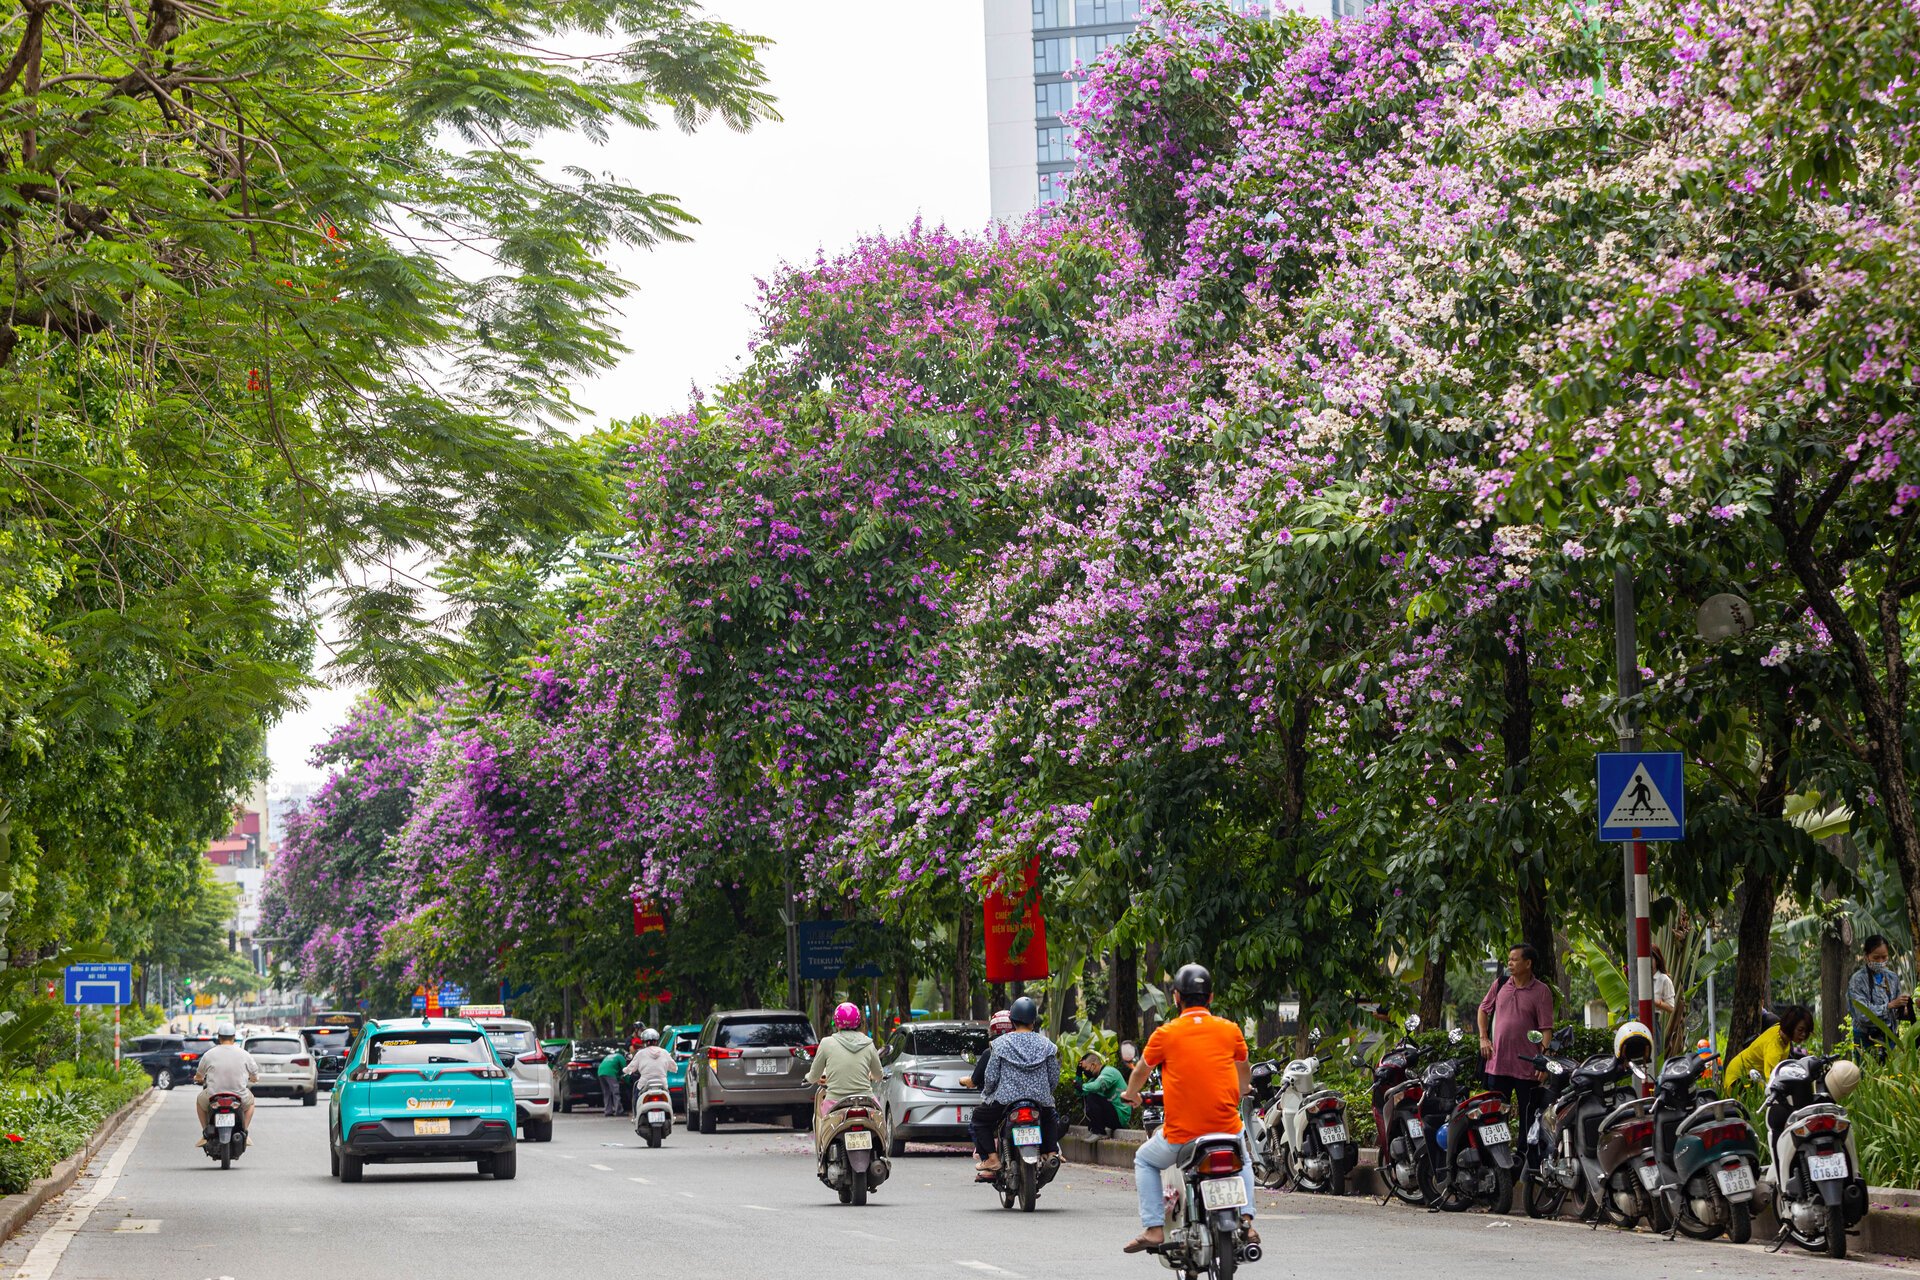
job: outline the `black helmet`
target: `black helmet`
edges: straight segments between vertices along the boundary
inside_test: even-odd
[[[1202,965],[1190,963],[1181,967],[1174,976],[1171,989],[1182,998],[1182,1004],[1205,1006],[1210,1004],[1213,989],[1211,975]]]
[[[1039,1021],[1039,1010],[1036,1002],[1029,997],[1021,996],[1013,1001],[1008,1011],[1012,1023],[1017,1027],[1035,1027]]]

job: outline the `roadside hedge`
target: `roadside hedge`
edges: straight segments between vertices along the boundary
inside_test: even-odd
[[[47,1175],[55,1165],[82,1148],[107,1117],[152,1087],[144,1070],[128,1062],[117,1074],[110,1066],[76,1069],[75,1064],[65,1061],[30,1076],[22,1074],[0,1079],[0,1194],[21,1193],[33,1180]]]

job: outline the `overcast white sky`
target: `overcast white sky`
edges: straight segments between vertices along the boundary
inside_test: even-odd
[[[566,147],[551,158],[611,172],[646,189],[673,194],[700,220],[689,242],[620,260],[620,271],[640,287],[625,309],[624,336],[630,353],[619,368],[578,391],[597,419],[683,408],[691,386],[713,387],[740,359],[751,331],[755,282],[784,260],[807,261],[818,248],[833,251],[870,232],[904,230],[916,216],[961,228],[982,227],[989,219],[983,26],[981,0],[706,0],[707,12],[775,42],[764,58],[783,120],[741,136],[716,125],[690,137],[668,126],[659,133],[619,135],[604,149]],[[276,782],[318,779],[306,756],[345,715],[356,691],[330,687],[313,693],[306,709],[276,724],[268,740]]]

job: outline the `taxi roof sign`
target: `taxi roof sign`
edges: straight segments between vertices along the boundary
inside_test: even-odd
[[[459,1007],[457,1016],[467,1019],[494,1018],[503,1018],[507,1015],[504,1005],[496,1004],[463,1005]]]

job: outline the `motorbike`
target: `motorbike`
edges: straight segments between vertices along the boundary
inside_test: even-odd
[[[1250,1118],[1256,1178],[1271,1187],[1290,1180],[1297,1190],[1345,1195],[1348,1176],[1358,1162],[1358,1148],[1350,1139],[1344,1101],[1337,1092],[1316,1085],[1319,1058],[1312,1056],[1290,1062],[1279,1074],[1279,1086],[1272,1085],[1275,1063],[1262,1063],[1266,1078],[1254,1080],[1257,1099],[1263,1082],[1269,1096]],[[1318,1032],[1311,1037],[1317,1045]]]
[[[1659,1169],[1658,1191],[1674,1230],[1696,1239],[1713,1239],[1724,1233],[1736,1244],[1751,1239],[1751,1212],[1759,1182],[1760,1163],[1756,1138],[1745,1111],[1736,1100],[1719,1097],[1698,1084],[1707,1062],[1690,1055],[1669,1060],[1659,1074],[1653,1105],[1654,1147]]]
[[[1566,1055],[1575,1031],[1571,1026],[1563,1028],[1543,1045],[1544,1053],[1525,1059],[1543,1075],[1542,1098],[1525,1138],[1522,1180],[1523,1207],[1530,1218],[1556,1218],[1568,1197],[1583,1191],[1583,1172],[1579,1154],[1579,1114],[1586,1092],[1594,1077],[1581,1078],[1581,1067]],[[1544,1039],[1535,1031],[1529,1036],[1537,1045]]]
[[[1204,1276],[1216,1280],[1231,1280],[1241,1262],[1256,1262],[1262,1257],[1261,1246],[1242,1238],[1241,1215],[1247,1204],[1247,1190],[1241,1174],[1245,1157],[1241,1134],[1206,1134],[1183,1146],[1177,1176],[1166,1181],[1165,1241],[1154,1252],[1164,1266],[1191,1280]]]
[[[1829,1082],[1837,1067],[1853,1068],[1845,1074],[1857,1081],[1857,1068],[1847,1060],[1831,1056],[1811,1055],[1787,1058],[1776,1067],[1766,1089],[1764,1108],[1769,1151],[1772,1157],[1766,1176],[1781,1225],[1781,1244],[1789,1240],[1804,1249],[1844,1259],[1846,1252],[1846,1230],[1859,1222],[1867,1210],[1867,1187],[1861,1176],[1848,1114],[1841,1102],[1853,1085]]]
[[[1039,1102],[1024,1101],[1009,1104],[997,1131],[996,1144],[999,1155],[999,1167],[991,1182],[1001,1197],[1003,1208],[1012,1209],[1016,1204],[1025,1212],[1033,1212],[1040,1189],[1052,1181],[1059,1168],[1059,1157],[1042,1155],[1044,1112]]]
[[[650,1149],[657,1149],[673,1129],[673,1112],[670,1094],[666,1088],[656,1085],[646,1087],[635,1102],[635,1134],[645,1138]]]
[[[886,1182],[892,1167],[883,1153],[887,1147],[883,1106],[876,1098],[862,1094],[839,1099],[814,1125],[818,1178],[837,1193],[841,1204],[864,1205],[870,1193]]]
[[[1654,1147],[1653,1097],[1632,1096],[1618,1105],[1601,1120],[1595,1156],[1599,1177],[1589,1184],[1601,1217],[1619,1227],[1632,1230],[1643,1218],[1654,1232],[1669,1232],[1672,1227],[1665,1200],[1658,1194],[1660,1178],[1659,1162]],[[1638,1067],[1633,1068],[1636,1078],[1641,1075]]]
[[[1408,1039],[1384,1053],[1372,1072],[1371,1099],[1376,1133],[1380,1136],[1382,1177],[1392,1195],[1411,1205],[1425,1205],[1421,1169],[1426,1154],[1425,1131],[1420,1115],[1421,1079],[1415,1072],[1422,1051]],[[1417,1014],[1406,1019],[1405,1029],[1409,1038],[1422,1024]]]
[[[1462,1212],[1476,1203],[1486,1204],[1494,1214],[1506,1214],[1512,1207],[1515,1167],[1512,1130],[1506,1098],[1488,1090],[1466,1088],[1459,1078],[1462,1068],[1477,1069],[1477,1057],[1440,1060],[1429,1067],[1423,1076],[1420,1115],[1427,1142],[1427,1158],[1422,1170],[1422,1187],[1428,1205],[1448,1212]],[[1457,1046],[1462,1036],[1456,1028],[1451,1037]]]
[[[243,1099],[238,1094],[221,1092],[212,1095],[209,1101],[209,1118],[203,1129],[204,1149],[209,1158],[217,1160],[223,1170],[230,1168],[231,1162],[244,1152],[247,1140]]]

